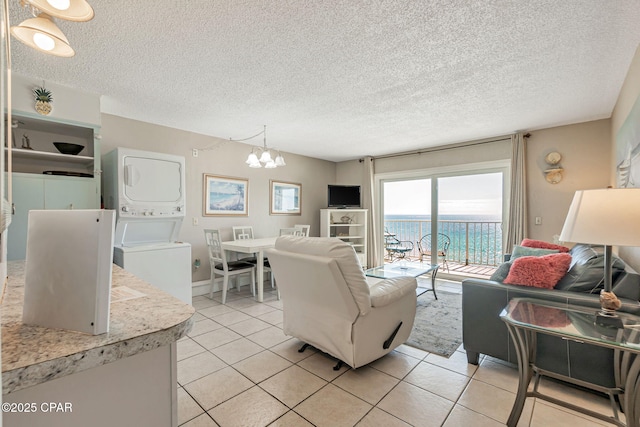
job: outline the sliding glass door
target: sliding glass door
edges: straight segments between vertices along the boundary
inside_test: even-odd
[[[431,179],[427,178],[391,181],[383,181],[383,195],[384,205],[383,209],[384,221],[384,229],[382,234],[384,241],[381,247],[385,248],[385,261],[390,262],[406,258],[414,258],[419,254],[417,244],[419,237],[429,233],[431,213]],[[396,247],[410,248],[409,252],[397,252]]]
[[[405,176],[381,177],[379,183],[382,216],[381,221],[384,233],[379,233],[384,240],[381,245],[384,250],[385,262],[394,262],[401,258],[390,250],[390,243],[412,246],[411,251],[405,254],[405,260],[441,265],[441,270],[462,274],[486,267],[498,266],[502,257],[502,227],[505,208],[505,179],[507,168],[494,167],[488,168],[476,168],[458,171],[410,173]],[[435,252],[430,248],[439,248]]]
[[[443,239],[449,241],[447,252],[448,261],[461,265],[494,266],[499,264],[502,254],[503,174],[499,172],[491,172],[438,178],[438,231]],[[438,246],[443,246],[441,241]]]

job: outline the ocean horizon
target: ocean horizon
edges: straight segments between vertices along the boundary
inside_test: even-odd
[[[477,221],[500,222],[502,221],[502,215],[482,214],[442,214],[444,215],[438,215],[438,221],[466,221],[470,222]],[[403,220],[426,221],[431,221],[431,215],[400,214],[401,215],[384,215],[384,220]]]

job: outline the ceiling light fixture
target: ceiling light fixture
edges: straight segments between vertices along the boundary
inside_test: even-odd
[[[24,7],[29,7],[34,17],[26,20],[17,26],[11,27],[11,33],[20,41],[28,46],[45,53],[63,57],[70,57],[76,54],[65,35],[55,24],[52,17],[78,22],[91,20],[94,16],[94,12],[91,6],[84,0],[20,0],[20,4]]]
[[[252,168],[260,168],[264,166],[266,168],[275,168],[280,166],[286,166],[286,163],[281,153],[277,150],[272,150],[276,155],[275,160],[272,156],[271,150],[267,149],[266,138],[266,125],[264,125],[264,130],[257,134],[247,138],[238,140],[230,139],[232,141],[237,142],[241,142],[249,140],[261,135],[263,135],[263,147],[254,146],[252,149],[245,162],[247,164]]]

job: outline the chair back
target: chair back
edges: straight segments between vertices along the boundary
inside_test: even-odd
[[[208,248],[210,262],[212,266],[217,264],[221,264],[226,272],[227,269],[227,263],[225,251],[222,248],[219,230],[215,229],[205,229],[204,232],[205,236],[205,240]]]
[[[254,237],[253,231],[253,227],[251,226],[233,226],[232,228],[234,241],[236,240],[253,239]]]
[[[295,223],[294,228],[301,230],[301,234],[300,235],[304,237],[308,237],[309,235],[310,225],[306,225],[296,224]]]
[[[301,230],[297,228],[281,228],[280,231],[279,235],[282,236],[288,235],[299,236],[303,236]]]
[[[445,234],[439,232],[437,236],[438,238],[438,256],[446,256],[449,247],[451,242],[450,238]],[[423,254],[431,254],[431,234],[427,234],[421,238],[418,242],[419,251]]]
[[[340,291],[351,295],[352,303],[355,302],[357,308],[363,316],[371,310],[370,292],[363,269],[353,247],[337,238],[282,236],[277,239],[274,251],[267,251],[271,263],[271,253],[287,254],[291,260],[297,255],[331,259],[335,260],[340,279],[346,282],[347,288]],[[292,271],[286,272],[287,268],[280,266],[280,272],[276,271],[275,275],[278,281],[281,274],[290,278],[291,286],[305,287],[312,286],[309,277],[320,273],[313,269],[302,269],[299,276],[294,278]],[[327,285],[320,281],[320,289]],[[294,263],[288,263],[288,268],[292,267]],[[288,286],[283,284],[282,292]]]

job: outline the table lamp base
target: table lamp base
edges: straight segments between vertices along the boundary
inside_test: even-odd
[[[609,311],[611,310],[602,309],[602,311],[598,312],[596,316],[596,324],[599,325],[612,328],[623,328],[623,324],[622,319],[614,312]]]

